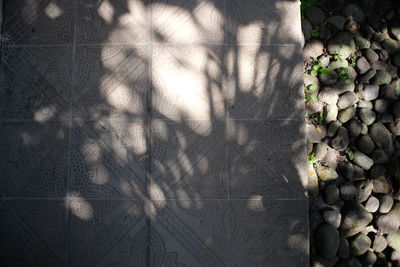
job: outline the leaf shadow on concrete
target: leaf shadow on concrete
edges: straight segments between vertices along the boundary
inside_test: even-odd
[[[222,1],[157,1],[121,0],[117,1],[5,0],[4,5],[4,19],[2,39],[0,104],[2,153],[0,183],[2,218],[0,222],[0,242],[1,264],[11,266],[93,266],[249,266],[286,266],[292,262],[308,265],[307,202],[304,193],[304,171],[305,149],[303,131],[301,38],[296,37],[292,24],[298,21],[298,1],[237,1],[226,3]]]

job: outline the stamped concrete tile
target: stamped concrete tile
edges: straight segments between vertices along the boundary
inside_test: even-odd
[[[41,124],[36,122],[11,122],[7,123],[3,122],[1,126],[0,138],[2,155],[0,159],[0,191],[2,196],[9,197],[22,197],[46,198],[65,197],[67,188],[68,152],[69,125],[57,122]]]
[[[303,72],[302,57],[302,50],[298,47],[270,47],[248,46],[236,46],[228,48],[227,56],[228,60],[229,83],[225,91],[225,96],[228,103],[230,117],[236,119],[303,119],[303,109],[304,101],[302,79]]]
[[[0,92],[1,97],[0,104],[0,118],[4,120],[10,119],[15,120],[21,119],[42,122],[50,120],[64,120],[68,118],[70,98],[72,66],[71,60],[72,54],[72,47],[26,47],[14,48],[10,46],[4,46],[3,49]]]
[[[67,199],[65,205],[69,212],[68,231],[68,266],[136,266],[143,267],[147,266],[147,241],[146,218],[144,211],[144,205],[142,201],[112,200],[89,200],[82,197],[74,197]]]
[[[224,44],[226,40],[225,0],[207,0],[197,1],[175,0],[150,0],[150,4],[152,20],[152,27],[153,41],[158,42],[162,42],[175,44],[182,43],[188,44],[189,43]]]
[[[148,191],[151,198],[156,200],[171,199],[226,199],[228,196],[228,170],[226,132],[226,127],[225,122],[193,121],[178,123],[159,120],[153,120],[151,129],[152,139],[150,159],[151,161],[151,179],[149,182]]]
[[[231,44],[248,44],[252,45],[269,44],[289,44],[301,46],[303,41],[300,17],[300,1],[261,0],[231,0],[227,2],[227,9],[226,13],[228,33],[228,42]]]
[[[302,82],[303,69],[302,60],[302,52],[301,48],[288,46],[289,47],[269,47],[247,46],[237,46],[228,49],[228,62],[229,81],[225,91],[225,96],[228,106],[230,117],[236,119],[259,119],[263,120],[270,119],[303,119],[303,108],[304,102]]]
[[[38,44],[72,44],[73,40],[74,20],[75,1],[63,0],[59,0],[55,1],[47,0],[30,1],[26,0],[12,0],[10,1],[4,1],[3,18],[4,16],[4,36],[3,41],[9,44],[27,45]]]
[[[308,257],[309,250],[308,245],[309,240],[308,233],[308,200],[297,200],[293,201],[277,200],[266,200],[261,199],[254,199],[235,201],[231,201],[230,217],[229,224],[231,234],[230,245],[230,256],[231,266],[275,266],[279,267],[292,266],[309,266]]]
[[[76,27],[77,31],[76,36],[76,40],[77,44],[134,44],[146,44],[150,38],[150,15],[145,0],[79,0],[77,3],[77,18]]]
[[[72,92],[73,110],[73,115],[75,120],[95,120],[108,118],[111,119],[144,119],[147,113],[149,88],[148,83],[148,50],[146,46],[129,46],[107,45],[105,46],[80,46],[76,48],[75,59],[74,84]]]
[[[62,201],[54,200],[8,200],[6,201],[0,201],[0,212],[2,215],[0,219],[0,236],[1,240],[0,247],[0,265],[5,266],[65,266],[66,236],[65,208]]]
[[[177,121],[184,119],[191,120],[201,120],[224,119],[225,113],[225,104],[223,90],[226,80],[226,72],[224,67],[225,53],[224,47],[220,46],[212,46],[194,45],[184,46],[156,45],[153,50],[152,61],[152,117]]]
[[[308,244],[309,240],[308,233],[308,215],[307,200],[298,201],[280,200],[249,199],[247,200],[231,201],[230,218],[230,230],[232,234],[230,241],[230,256],[231,266],[309,266],[308,259]]]
[[[292,199],[305,199],[305,187],[306,175],[305,171],[306,161],[305,140],[303,134],[303,123],[296,121],[256,121],[252,120],[246,121],[232,121],[229,121],[229,155],[230,177],[229,181],[230,187],[230,195],[231,199],[247,199],[253,197],[261,197],[271,199],[277,198]]]
[[[223,201],[176,200],[178,201],[154,201],[154,206],[150,215],[150,258],[154,264],[153,266],[167,266],[169,263],[172,266],[228,266],[229,262],[229,243],[230,239],[229,224],[229,201]]]
[[[71,165],[69,181],[69,194],[75,195],[90,199],[120,199],[124,198],[135,199],[142,199],[145,191],[146,176],[145,161],[146,161],[145,154],[135,154],[134,150],[138,147],[143,150],[140,143],[145,141],[141,138],[130,141],[139,143],[126,144],[127,136],[121,136],[115,135],[121,133],[139,137],[140,133],[133,127],[134,132],[129,132],[129,129],[123,129],[131,125],[120,125],[121,128],[110,128],[110,132],[102,127],[99,123],[84,123],[81,125],[73,125],[71,132]]]

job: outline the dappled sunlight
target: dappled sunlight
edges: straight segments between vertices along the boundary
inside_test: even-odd
[[[263,203],[263,197],[259,195],[253,195],[249,197],[248,202],[248,206],[249,210],[255,211],[258,212],[265,212],[266,210]]]
[[[122,84],[112,92],[106,96],[107,101],[110,105],[123,111],[132,114],[139,114],[143,111],[145,107],[144,108],[143,104],[139,101],[136,100],[141,98],[140,97],[137,93],[127,86],[123,84]]]
[[[233,11],[242,4],[240,0],[229,2],[210,0],[189,1],[181,0],[85,0],[74,2],[55,0],[25,0],[28,7],[20,12],[26,13],[24,24],[34,24],[38,17],[46,15],[45,22],[71,19],[68,27],[54,30],[51,37],[57,40],[60,31],[66,43],[51,42],[47,43],[36,37],[34,48],[46,45],[34,53],[27,49],[22,41],[22,53],[5,45],[4,72],[0,78],[3,86],[16,95],[1,92],[0,115],[11,121],[6,129],[11,144],[1,144],[15,154],[3,167],[7,176],[29,181],[16,188],[14,198],[29,192],[29,197],[61,202],[65,211],[60,223],[65,235],[64,247],[71,265],[83,259],[85,264],[135,266],[148,265],[148,257],[155,266],[164,266],[166,258],[171,266],[211,265],[224,266],[236,261],[243,266],[262,263],[273,251],[264,243],[276,240],[294,250],[301,258],[306,251],[299,248],[307,239],[302,229],[287,233],[288,221],[305,219],[294,208],[283,203],[275,206],[275,199],[304,199],[303,185],[298,186],[304,176],[301,155],[304,149],[298,117],[302,107],[296,105],[299,66],[291,64],[299,49],[296,40],[289,40],[297,30],[287,28],[287,20],[296,25],[297,13],[279,3],[266,7],[260,3],[265,16],[275,18],[270,22],[258,12],[247,14]],[[278,36],[281,26],[288,37],[284,43],[294,41],[286,46],[269,46],[272,36]],[[33,169],[32,174],[16,163],[21,155],[35,158],[25,163]],[[19,69],[34,73],[25,80],[16,79]],[[45,65],[48,47],[52,47],[52,64]],[[274,225],[274,216],[284,217],[282,225]],[[21,66],[11,66],[16,53]],[[0,193],[7,196],[9,188],[0,188]],[[70,19],[67,7],[74,11],[75,17]],[[22,127],[12,125],[15,120],[21,120]],[[31,120],[33,126],[25,127],[25,120]],[[57,59],[66,52],[68,60]],[[281,17],[287,17],[283,25],[279,23]],[[14,98],[23,104],[13,105]]]
[[[263,22],[261,22],[255,21],[248,25],[246,25],[238,27],[237,31],[237,35],[236,39],[241,43],[248,43],[254,45],[261,45],[262,40],[263,36]]]
[[[49,120],[53,118],[54,117],[56,112],[56,108],[54,107],[44,107],[34,113],[34,120],[40,123],[44,123]]]
[[[174,121],[180,121],[182,117],[188,120],[211,120],[210,107],[207,85],[207,77],[204,72],[205,65],[208,59],[207,53],[207,49],[201,46],[179,47],[171,47],[164,46],[160,47],[156,47],[152,63],[153,83],[155,89],[154,94],[154,101],[159,113]],[[218,105],[224,105],[221,101]]]
[[[97,10],[97,12],[102,19],[108,24],[111,24],[113,21],[115,13],[115,11],[111,3],[107,0],[104,1],[103,0]]]
[[[63,14],[63,10],[54,2],[50,2],[44,10],[44,13],[51,19],[56,19],[62,15]]]
[[[171,5],[166,3],[158,3],[156,2],[151,5],[152,19],[152,23],[154,30],[155,40],[162,42],[189,43],[220,43],[224,41],[224,19],[223,15],[218,9],[212,1],[203,0],[190,3],[184,3],[184,7],[179,7],[175,5]],[[184,8],[186,6],[190,8],[189,10]]]
[[[87,221],[92,219],[94,215],[94,211],[90,203],[83,198],[81,196],[80,198],[78,193],[72,192],[65,200],[65,207],[70,210],[72,214],[76,216],[82,220]]]

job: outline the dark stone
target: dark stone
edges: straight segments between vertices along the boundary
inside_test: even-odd
[[[352,17],[353,17],[356,22],[361,23],[365,20],[365,16],[364,12],[358,5],[354,4],[349,4],[351,5],[346,6],[344,10],[344,15],[347,17],[351,16]]]
[[[332,85],[336,83],[338,79],[338,75],[335,71],[327,69],[327,73],[320,73],[318,77],[319,77],[320,82],[325,85]]]
[[[340,54],[343,59],[345,59],[355,52],[356,50],[356,46],[354,41],[350,33],[346,32],[340,32],[333,38],[329,41],[328,48],[329,53],[334,54]]]
[[[326,133],[328,137],[333,137],[336,133],[340,126],[341,128],[342,124],[341,123],[337,121],[334,121],[329,124],[329,125]]]
[[[363,74],[367,72],[371,67],[371,65],[370,65],[365,57],[361,57],[359,58],[358,58],[356,62],[356,66],[360,74]]]
[[[363,180],[365,177],[364,170],[360,167],[356,165],[353,165],[354,169],[353,180]]]
[[[381,123],[376,123],[370,128],[370,132],[372,140],[374,141],[377,146],[378,147],[388,152],[392,152],[393,150],[393,141],[392,136],[389,130]]]
[[[341,259],[347,259],[350,255],[350,249],[348,241],[346,238],[340,238],[339,241],[339,246],[337,254]]]
[[[374,69],[370,69],[370,70],[365,73],[366,74],[361,75],[360,80],[359,78],[360,83],[368,83],[372,77],[374,77],[376,74],[376,70]]]
[[[325,259],[332,259],[336,254],[338,249],[339,243],[339,234],[337,230],[332,226],[328,224],[323,223],[317,228],[315,232],[315,236],[316,248],[319,254],[320,255]]]
[[[373,264],[377,261],[377,257],[374,252],[368,251],[363,255],[362,260],[363,266],[373,266]]]
[[[333,26],[338,30],[343,30],[346,19],[342,16],[337,15],[329,17],[326,19],[327,23],[328,23]]]
[[[375,164],[384,164],[389,162],[389,157],[387,153],[382,149],[375,149],[371,154],[371,156]]]
[[[381,43],[383,47],[383,48],[387,51],[389,55],[392,55],[398,51],[399,47],[396,41],[392,39],[386,39]]]
[[[370,62],[368,63],[372,63],[375,62],[379,60],[379,56],[375,51],[370,48],[363,50],[363,54],[367,59]]]
[[[325,18],[325,15],[323,11],[318,7],[315,6],[311,8],[311,11],[309,16],[307,16],[308,20],[314,25],[318,25],[322,24]]]
[[[367,135],[363,135],[359,137],[357,141],[357,146],[358,150],[366,154],[367,154],[371,153],[374,149],[374,143],[371,137]]]
[[[355,137],[359,136],[362,130],[362,123],[360,121],[356,120],[352,119],[354,120],[350,120],[346,125],[348,132],[350,136]]]
[[[354,168],[352,163],[345,161],[338,163],[338,169],[340,173],[343,177],[347,179],[351,179],[353,176],[354,172]]]
[[[395,120],[400,119],[400,101],[396,101],[392,106],[390,109],[390,110],[393,115]]]
[[[385,167],[383,165],[379,165],[375,164],[370,170],[370,175],[372,179],[376,179],[384,175],[385,173]]]
[[[385,113],[387,110],[388,105],[386,100],[384,99],[377,99],[376,101],[375,99],[374,106],[374,110],[379,113]]]
[[[331,144],[333,148],[339,151],[343,151],[344,150],[348,147],[349,143],[348,132],[347,134],[347,129],[343,127],[338,128],[338,132],[335,138],[333,139]]]
[[[329,185],[326,185],[324,188],[323,194],[325,202],[329,205],[333,205],[336,204],[339,199],[339,189],[333,184]]]
[[[349,181],[344,183],[340,186],[340,190],[341,196],[344,200],[354,200],[358,198],[359,193],[358,188],[351,182]]]

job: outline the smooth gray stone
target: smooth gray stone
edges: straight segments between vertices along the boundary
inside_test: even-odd
[[[368,84],[364,86],[363,90],[363,94],[364,100],[368,101],[373,100],[374,100],[378,97],[379,93],[379,86],[375,85],[372,85]]]
[[[345,109],[356,104],[358,101],[359,100],[357,96],[354,92],[347,92],[339,96],[339,99],[337,105],[339,108],[340,109]]]
[[[372,249],[376,252],[382,252],[387,246],[387,242],[385,238],[381,235],[375,235],[375,238],[372,245]]]
[[[350,243],[350,250],[352,255],[356,256],[360,256],[364,254],[368,250],[372,243],[369,237],[366,235],[362,233],[357,234],[355,237]]]
[[[371,109],[366,108],[362,108],[358,110],[358,115],[359,119],[367,125],[371,125],[376,119],[376,115],[375,114]]]
[[[372,196],[367,200],[367,201],[364,206],[366,210],[372,213],[376,212],[378,210],[379,206],[379,201],[376,197]]]
[[[370,129],[370,132],[372,140],[374,141],[377,146],[378,147],[390,153],[394,150],[393,143],[394,141],[390,132],[382,123],[374,123]]]
[[[389,195],[384,195],[380,197],[379,202],[380,200],[379,212],[383,214],[388,213],[391,209],[393,205],[394,201],[393,198]]]
[[[355,151],[354,154],[354,163],[355,163],[362,168],[366,170],[370,169],[374,163],[374,160],[370,158],[364,154],[358,151]]]
[[[357,146],[358,150],[362,152],[363,153],[368,154],[372,152],[374,150],[375,146],[373,141],[371,137],[367,135],[361,135],[357,140]]]
[[[336,229],[339,228],[341,221],[341,214],[338,212],[334,210],[327,210],[323,212],[323,216],[324,220],[326,223],[331,225],[335,227]]]

